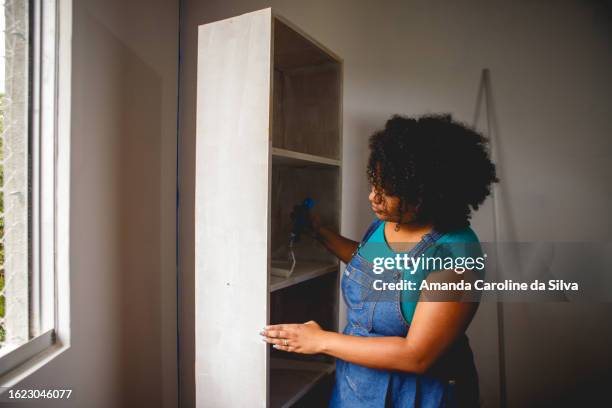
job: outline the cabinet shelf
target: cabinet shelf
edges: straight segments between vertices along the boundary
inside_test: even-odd
[[[290,277],[286,278],[272,275],[270,275],[270,293],[314,278],[329,273],[333,272],[338,270],[338,263],[319,261],[306,261],[298,260],[294,270]]]
[[[287,408],[292,406],[325,376],[334,372],[336,366],[332,363],[312,362],[285,359],[283,358],[270,358],[271,399],[270,406],[274,408],[278,407]]]
[[[278,148],[272,147],[272,155],[274,163],[290,166],[303,166],[307,165],[341,167],[341,161],[325,157],[314,155]]]

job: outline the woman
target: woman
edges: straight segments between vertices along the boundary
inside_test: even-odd
[[[416,118],[396,116],[387,121],[385,128],[371,136],[367,173],[371,188],[369,198],[375,218],[359,243],[339,235],[320,225],[319,216],[311,215],[312,232],[321,243],[347,265],[342,277],[341,287],[347,308],[347,325],[342,333],[324,331],[314,320],[301,324],[284,324],[268,326],[261,333],[265,340],[279,350],[306,354],[323,353],[336,357],[336,380],[329,407],[471,407],[479,405],[478,380],[470,347],[465,332],[477,309],[479,302],[468,302],[446,297],[430,302],[437,293],[428,289],[378,292],[372,288],[377,278],[387,282],[413,281],[418,284],[421,280],[447,282],[483,274],[474,267],[467,273],[459,273],[458,268],[443,268],[431,273],[413,262],[411,271],[397,267],[382,274],[373,268],[377,257],[392,257],[397,254],[407,254],[413,259],[438,253],[444,247],[444,256],[456,259],[482,255],[478,238],[469,225],[471,210],[476,210],[490,193],[491,184],[498,181],[487,150],[487,141],[478,133],[446,116],[429,115]]]

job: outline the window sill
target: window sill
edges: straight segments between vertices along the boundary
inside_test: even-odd
[[[54,359],[70,348],[69,344],[63,344],[59,341],[57,341],[10,370],[0,377],[0,395],[23,380],[24,379],[52,361]],[[14,353],[18,353],[22,352],[21,348],[17,348],[6,355],[3,358],[7,357]],[[32,346],[29,344],[25,344],[22,348],[28,346]]]

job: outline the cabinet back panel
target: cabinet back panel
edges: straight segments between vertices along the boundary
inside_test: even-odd
[[[338,230],[339,226],[340,211],[339,176],[339,169],[332,167],[296,167],[280,165],[273,163],[272,170],[271,223],[271,254],[273,259],[286,259],[288,248],[288,240],[292,228],[291,213],[295,205],[299,204],[308,196],[315,201],[314,211],[321,216],[322,225]],[[325,260],[335,261],[335,257],[328,253],[326,249],[307,234],[303,234],[299,242],[294,247],[297,261],[304,260]]]
[[[340,152],[339,117],[340,113],[339,100],[340,91],[339,84],[339,70],[336,64],[319,66],[291,71],[274,70],[273,137],[273,146],[285,149],[335,159],[340,159]]]
[[[303,323],[310,320],[316,320],[324,330],[337,331],[337,288],[338,272],[330,272],[330,273],[272,293],[270,306],[271,308],[271,324],[292,323]]]
[[[327,52],[319,45],[304,35],[298,32],[277,18],[273,18],[274,56],[274,64],[277,69],[282,70],[289,70],[311,66],[338,62],[338,60]]]
[[[316,45],[279,21],[275,19],[274,28],[273,125],[273,147],[335,159],[340,159],[340,125],[341,63],[327,54]]]

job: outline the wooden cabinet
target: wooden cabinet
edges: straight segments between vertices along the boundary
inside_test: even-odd
[[[262,341],[259,333],[266,324],[304,322],[313,318],[328,330],[338,330],[338,260],[305,235],[294,246],[296,265],[290,277],[273,275],[278,268],[286,270],[292,208],[307,197],[312,198],[324,224],[340,229],[342,146],[342,60],[337,56],[270,9],[265,9],[199,27],[197,93],[195,256],[196,398],[198,407],[242,407],[291,406],[334,370],[334,360],[324,355],[302,355],[277,351]]]

